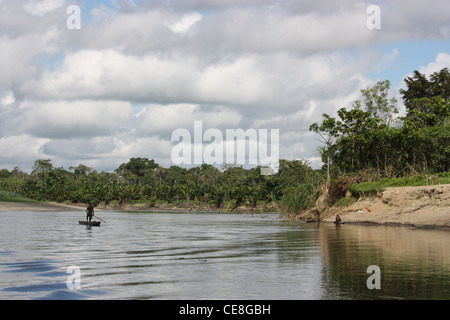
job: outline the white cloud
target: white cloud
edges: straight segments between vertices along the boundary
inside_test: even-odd
[[[131,104],[125,102],[107,101],[102,101],[74,100],[76,101],[25,102],[20,105],[21,110],[19,122],[23,131],[27,132],[37,137],[56,139],[75,137],[90,137],[105,136],[128,130],[133,124],[134,117]]]
[[[168,24],[168,27],[172,32],[180,34],[184,34],[196,23],[202,20],[202,16],[200,13],[194,12],[195,13],[191,13],[183,15],[178,21]]]
[[[10,91],[5,94],[5,95],[1,100],[2,107],[3,106],[7,106],[13,104],[15,101],[15,97],[13,92],[11,91]]]
[[[0,136],[1,164],[12,164],[38,157],[50,158],[60,165],[71,166],[80,162],[98,169],[112,169],[131,157],[142,156],[156,159],[160,163],[170,164],[170,133],[177,128],[191,129],[194,121],[201,120],[206,128],[257,128],[280,129],[281,157],[317,159],[315,149],[319,144],[308,130],[310,123],[321,121],[322,112],[332,115],[340,108],[349,106],[359,97],[360,91],[375,82],[367,74],[390,66],[398,56],[397,50],[383,55],[377,45],[413,39],[449,39],[448,13],[450,2],[437,0],[429,2],[399,0],[380,2],[382,18],[381,30],[371,31],[366,26],[368,2],[311,0],[228,0],[206,1],[199,0],[135,2],[131,1],[114,1],[112,6],[98,5],[89,11],[82,11],[84,26],[75,32],[67,29],[65,23],[67,2],[63,0],[30,1],[1,1],[0,20],[0,45],[2,57],[0,61]],[[418,70],[428,74],[449,65],[449,53],[441,52],[436,59]],[[141,106],[138,112],[133,110],[134,105]],[[14,150],[2,152],[14,146]]]
[[[207,65],[200,64],[197,60],[180,58],[164,59],[157,56],[134,57],[112,50],[99,51],[91,50],[84,50],[67,55],[57,69],[44,72],[41,77],[24,84],[22,90],[30,95],[40,99],[48,98],[55,99],[109,99],[139,102],[143,103],[151,101],[162,104],[176,104],[180,102],[195,104],[224,105],[237,109],[242,113],[253,113],[257,110],[263,110],[267,116],[285,110],[296,110],[310,99],[339,96],[355,90],[355,86],[359,86],[357,75],[362,65],[371,62],[361,62],[353,58],[343,58],[338,54],[327,55],[319,54],[302,58],[286,54],[280,54],[267,56],[249,55],[239,58]],[[336,81],[337,77],[343,80]]]
[[[93,8],[90,12],[90,19],[89,23],[91,27],[94,26],[98,27],[113,20],[117,15],[116,11],[113,9],[102,4],[97,7]]]
[[[41,149],[42,145],[48,141],[49,139],[33,137],[27,134],[22,134],[18,135],[12,135],[0,138],[0,163],[3,165],[7,165],[10,167],[19,166],[27,168],[31,168],[32,163],[37,159],[42,158],[44,154]]]
[[[114,50],[97,51],[93,50],[82,50],[72,54],[68,54],[57,70],[44,72],[40,78],[25,85],[23,90],[42,98],[70,99],[89,98],[98,98],[132,100],[138,101],[167,99],[171,97],[176,100],[179,95],[188,90],[186,86],[195,75],[195,70],[192,62],[179,59],[173,60],[161,59],[157,57],[149,56],[142,58],[124,55]]]
[[[426,66],[423,66],[418,69],[418,71],[424,74],[429,75],[435,72],[437,72],[443,69],[444,68],[449,68],[450,70],[450,53],[448,53],[440,52],[436,57],[435,61],[431,62]]]
[[[54,10],[64,5],[66,1],[64,0],[29,0],[24,6],[25,10],[33,15],[42,16],[46,14],[46,13]]]
[[[238,126],[242,118],[241,114],[235,110],[221,106],[211,106],[203,110],[199,105],[189,104],[157,105],[152,104],[145,107],[138,115],[138,119],[139,125],[136,129],[138,134],[147,136],[159,133],[164,135],[165,139],[170,140],[171,132],[176,129],[181,128],[187,128],[189,131],[193,126],[194,121],[202,121],[205,128],[229,128]]]

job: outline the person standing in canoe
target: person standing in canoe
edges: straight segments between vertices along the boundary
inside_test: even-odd
[[[86,209],[87,216],[86,217],[86,221],[91,222],[92,218],[94,215],[94,208],[91,202],[88,207]]]

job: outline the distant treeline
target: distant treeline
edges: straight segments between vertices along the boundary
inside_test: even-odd
[[[296,211],[314,204],[314,193],[323,182],[323,170],[313,170],[306,162],[299,160],[290,161],[280,160],[278,173],[271,176],[260,175],[261,168],[245,169],[241,167],[225,166],[220,170],[213,166],[205,164],[189,169],[173,166],[165,169],[153,161],[145,158],[132,158],[129,162],[121,164],[114,172],[99,172],[82,164],[66,169],[53,166],[50,160],[36,160],[30,174],[21,171],[17,167],[11,171],[4,169],[0,171],[0,189],[17,193],[36,200],[79,203],[103,203],[107,204],[146,203],[153,205],[159,203],[190,202],[196,204],[206,204],[212,207],[232,210],[241,205],[255,207],[257,203],[263,204],[278,201],[286,203],[286,211]],[[290,195],[302,192],[307,196],[290,208]]]

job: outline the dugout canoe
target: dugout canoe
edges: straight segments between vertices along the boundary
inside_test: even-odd
[[[100,226],[101,222],[99,221],[93,221],[89,222],[85,221],[79,221],[80,226],[81,225],[96,226]]]

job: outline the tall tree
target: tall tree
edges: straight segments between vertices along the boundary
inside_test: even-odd
[[[404,79],[407,89],[400,89],[400,93],[402,94],[404,103],[408,111],[411,107],[411,103],[416,99],[423,98],[432,98],[432,92],[431,85],[426,76],[415,69],[412,76],[409,76]]]
[[[425,75],[416,70],[413,73],[413,75],[405,78],[406,89],[400,89],[400,93],[402,94],[404,103],[408,113],[413,110],[420,109],[423,104],[417,101],[426,101],[426,98],[430,100],[434,97],[441,97],[446,101],[450,99],[450,72],[448,68],[444,68],[439,71],[435,72],[430,75],[430,79]]]
[[[321,124],[315,123],[310,126],[309,130],[319,134],[321,138],[320,142],[322,142],[325,146],[321,150],[322,158],[326,157],[327,180],[327,185],[331,179],[331,158],[330,151],[335,138],[338,137],[340,131],[336,119],[331,117],[327,114],[321,114],[324,119]]]
[[[53,166],[50,159],[45,159],[47,160],[38,159],[40,160],[36,160],[32,168],[32,175],[38,175],[42,173],[48,173],[52,171],[53,170]]]
[[[158,168],[159,165],[152,159],[152,160],[145,158],[132,158],[126,163],[122,163],[115,171],[120,178],[124,179],[130,183],[136,183],[136,182],[140,183],[143,177],[150,172]]]
[[[379,81],[373,86],[366,89],[362,89],[361,92],[363,96],[363,102],[365,106],[366,111],[371,112],[373,117],[380,118],[385,124],[390,125],[394,114],[398,113],[397,103],[397,99],[394,97],[389,97],[390,85],[391,85],[389,79],[384,81]]]

